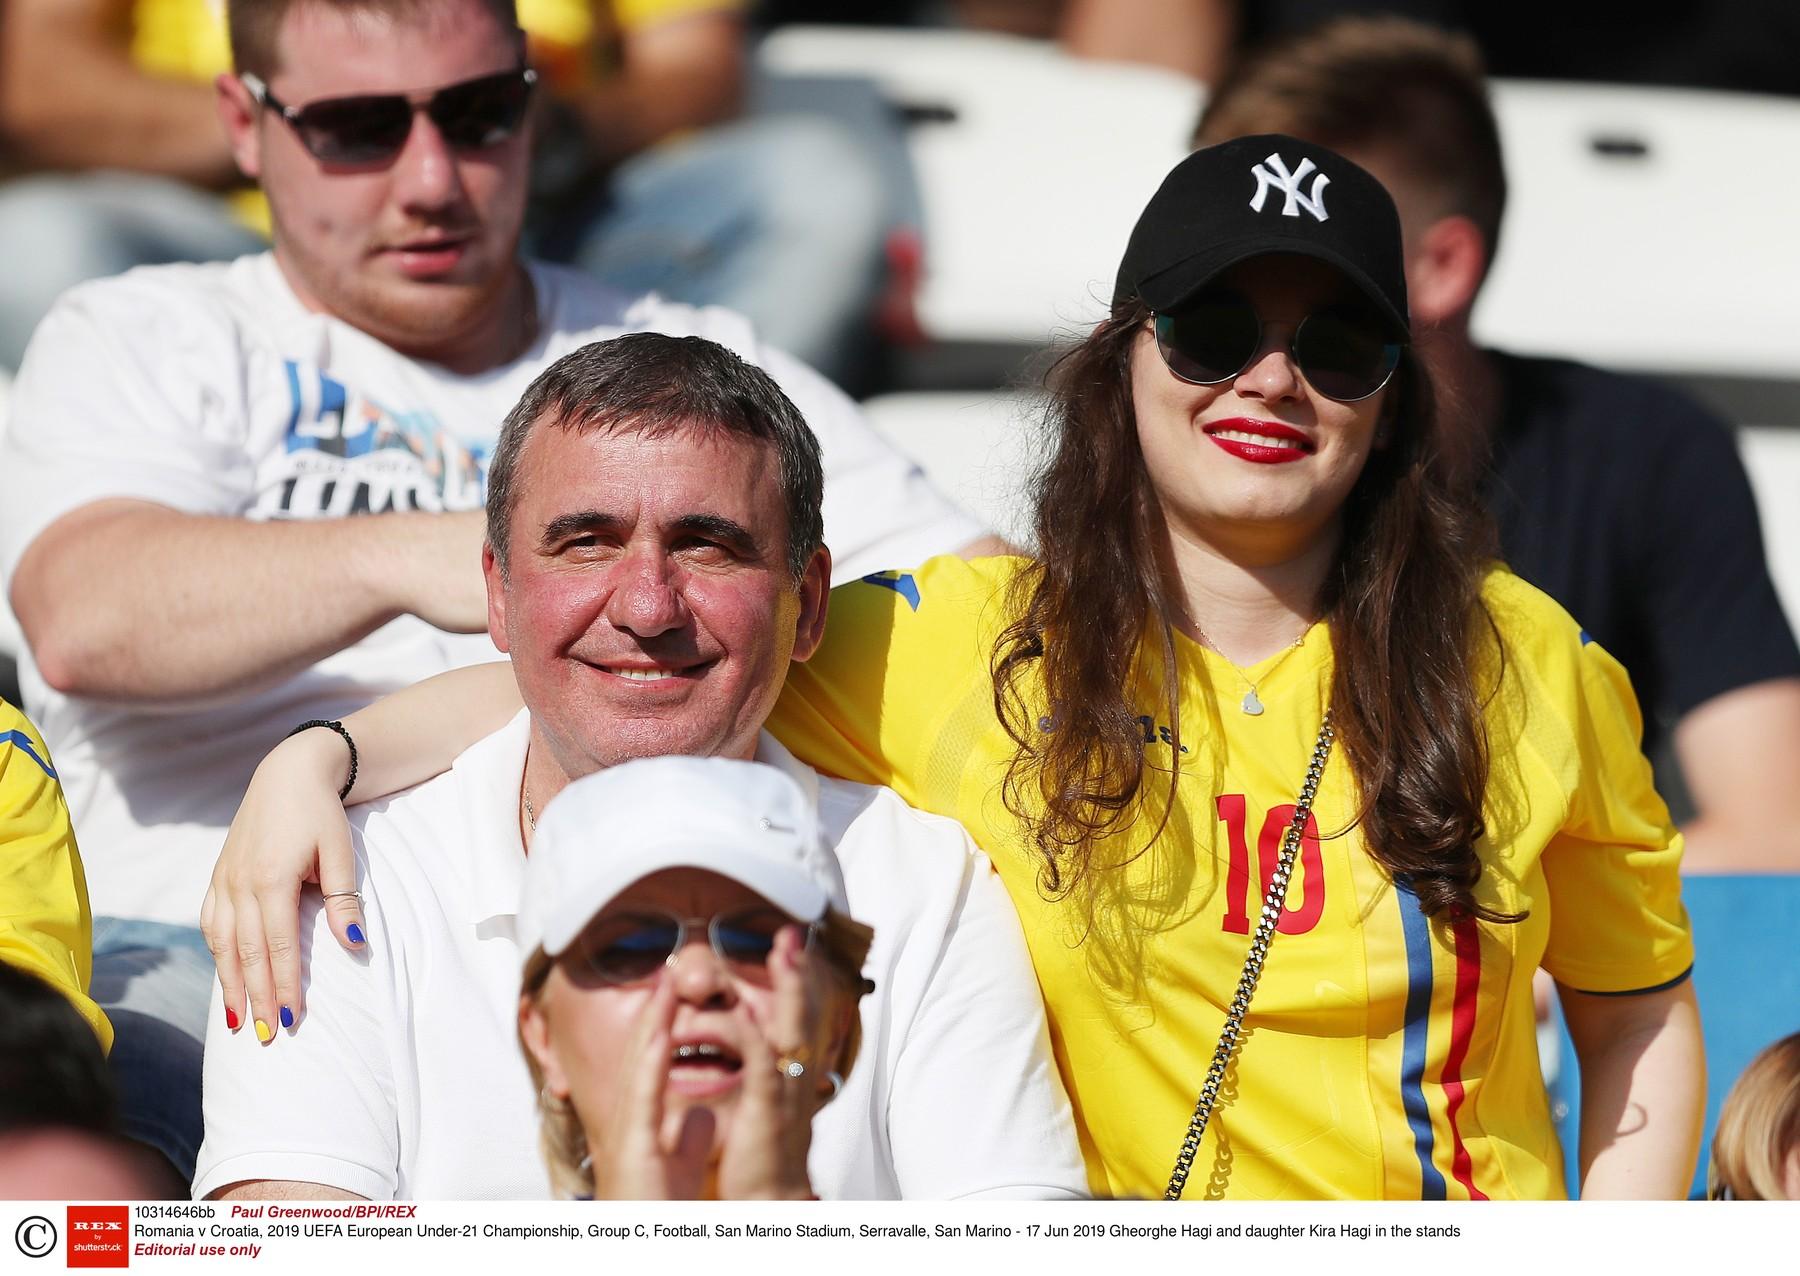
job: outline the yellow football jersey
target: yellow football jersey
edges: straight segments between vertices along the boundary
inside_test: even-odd
[[[1504,912],[1529,911],[1521,924],[1430,923],[1369,855],[1353,821],[1355,792],[1341,748],[1331,753],[1243,1040],[1185,1190],[1187,1199],[1560,1197],[1562,1166],[1537,1059],[1531,978],[1540,963],[1565,985],[1595,993],[1645,990],[1683,978],[1693,957],[1677,872],[1681,846],[1640,749],[1641,721],[1623,669],[1545,596],[1499,568],[1486,577],[1483,594],[1504,639],[1504,682],[1486,711],[1492,758],[1478,899]],[[1095,863],[1112,863],[1089,896],[1052,897],[1000,790],[1013,745],[995,716],[989,669],[1017,559],[937,559],[912,572],[877,575],[834,591],[825,648],[793,671],[770,726],[801,757],[831,774],[893,786],[914,805],[960,819],[992,858],[1023,919],[1096,1194],[1156,1198],[1164,1191],[1248,949],[1249,937],[1318,734],[1333,670],[1328,626],[1242,674],[1204,647],[1177,637],[1180,735],[1171,730],[1159,689],[1143,678],[1135,688],[1147,760],[1146,809],[1131,830],[1097,847]],[[1144,847],[1159,814],[1177,749],[1180,779],[1165,833]],[[1249,677],[1267,711],[1252,717],[1240,708]]]
[[[112,1029],[102,1010],[88,995],[91,972],[91,922],[85,880],[61,789],[47,748],[35,728],[15,707],[0,699],[0,959],[35,973],[63,991],[99,1036],[103,1049],[111,1049]]]

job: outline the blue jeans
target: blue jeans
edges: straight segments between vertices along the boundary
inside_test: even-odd
[[[762,338],[839,380],[851,364],[884,279],[886,235],[891,209],[889,178],[848,131],[826,117],[794,113],[757,116],[692,134],[633,156],[612,173],[605,193],[592,204],[546,229],[538,249],[632,295],[654,291],[674,301],[726,306],[752,318]]]
[[[199,929],[140,920],[95,917],[91,995],[111,1020],[115,1036],[108,1063],[119,1093],[124,1134],[163,1153],[185,1183],[192,1181],[203,1130],[201,1095],[203,1051],[215,977],[214,963]]]
[[[0,184],[0,243],[7,246],[6,279],[0,290],[0,367],[16,370],[32,331],[60,294],[78,283],[123,272],[137,265],[226,259],[264,248],[260,236],[237,221],[222,198],[170,179],[119,172],[35,175]]]

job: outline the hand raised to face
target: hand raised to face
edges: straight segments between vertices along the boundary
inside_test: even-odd
[[[607,1200],[699,1199],[702,1195],[717,1122],[710,1109],[695,1107],[666,1107],[664,1099],[673,1051],[673,1026],[678,1004],[674,979],[660,980],[637,1020],[625,1051],[627,1065],[609,1117],[587,1132],[595,1198]]]
[[[784,927],[767,961],[773,998],[763,1011],[754,1002],[745,1004],[757,1030],[745,1036],[743,1091],[721,1155],[718,1188],[721,1199],[814,1199],[806,1164],[811,1143],[812,1119],[837,1088],[826,1079],[828,1069],[835,1067],[828,1016],[831,994],[828,964],[804,945],[799,926]]]

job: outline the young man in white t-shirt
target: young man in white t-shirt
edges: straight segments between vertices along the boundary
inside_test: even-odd
[[[959,824],[910,809],[893,791],[819,777],[761,731],[793,661],[808,659],[823,635],[831,557],[821,538],[819,453],[803,419],[768,376],[713,343],[642,333],[587,347],[551,365],[507,419],[494,461],[485,560],[490,633],[507,652],[527,712],[463,753],[444,776],[354,812],[358,889],[372,933],[366,956],[341,949],[312,894],[299,933],[309,959],[306,1018],[291,1035],[233,1030],[221,1010],[210,1019],[206,1065],[206,1132],[194,1192],[232,1196],[347,1195],[487,1199],[545,1195],[531,1086],[513,1026],[527,946],[517,927],[527,858],[540,813],[569,782],[631,759],[672,754],[760,760],[787,773],[809,797],[842,866],[851,914],[874,928],[862,1058],[839,1096],[815,1121],[811,1165],[820,1194],[852,1198],[1085,1195],[1086,1181],[1030,961],[1008,895]],[[283,745],[283,754],[341,777],[349,752],[337,735],[317,729]],[[600,822],[587,853],[605,857],[613,831]]]
[[[209,963],[194,925],[211,863],[255,760],[293,724],[340,714],[439,669],[490,656],[478,562],[486,459],[498,421],[538,370],[581,343],[635,329],[706,333],[770,369],[799,402],[826,451],[828,535],[846,572],[869,572],[976,541],[981,528],[931,490],[917,469],[877,440],[842,394],[800,365],[760,346],[738,316],[613,296],[571,274],[524,263],[517,254],[531,146],[530,85],[510,0],[235,0],[231,16],[237,74],[218,80],[219,109],[241,168],[264,185],[273,215],[274,252],[224,265],[145,269],[73,290],[41,325],[18,378],[0,471],[0,568],[30,650],[19,669],[28,705],[57,751],[89,869],[96,916],[96,989],[103,1002],[176,1026],[189,1038],[140,1052],[124,1030],[115,1054],[133,1130],[189,1170],[199,1101],[194,1089]]]

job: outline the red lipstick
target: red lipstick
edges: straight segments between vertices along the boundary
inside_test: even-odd
[[[1240,459],[1259,464],[1282,464],[1300,460],[1314,453],[1314,444],[1306,434],[1292,427],[1272,421],[1239,417],[1210,422],[1202,427],[1209,440],[1226,452]],[[1223,437],[1225,433],[1251,437]]]

